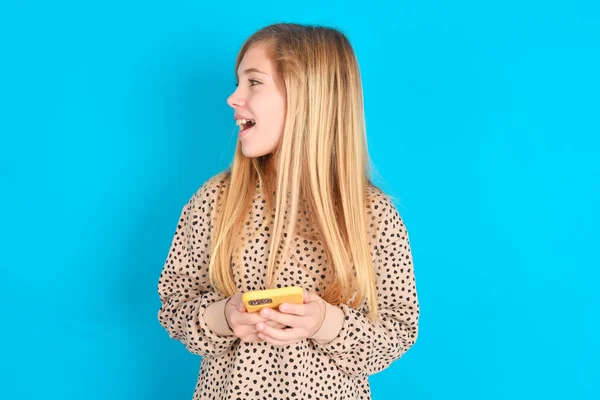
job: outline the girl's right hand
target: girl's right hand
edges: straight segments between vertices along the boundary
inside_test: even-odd
[[[275,328],[283,329],[285,326],[275,321],[269,320],[260,316],[259,312],[250,313],[246,311],[245,306],[242,301],[242,293],[238,292],[227,301],[225,307],[225,316],[228,324],[233,331],[235,336],[240,338],[244,342],[265,342],[257,335],[256,324],[259,322],[263,322]]]

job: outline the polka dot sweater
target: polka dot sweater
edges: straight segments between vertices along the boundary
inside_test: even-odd
[[[371,248],[376,277],[377,299],[381,323],[374,323],[366,318],[366,301],[357,310],[345,304],[335,305],[327,304],[325,321],[314,336],[286,346],[275,346],[265,342],[242,342],[229,328],[224,317],[225,296],[211,286],[208,272],[211,231],[214,226],[218,197],[229,182],[224,171],[205,181],[183,208],[167,258],[159,278],[158,289],[161,303],[158,319],[171,338],[181,341],[190,352],[201,356],[200,371],[192,399],[371,399],[368,376],[382,370],[401,357],[417,340],[419,309],[413,265],[408,235],[402,219],[388,196],[376,188],[369,188],[368,212],[371,218]],[[298,286],[320,295],[327,268],[324,248],[307,223],[294,240],[283,262],[275,287]],[[244,230],[237,236],[246,239],[237,241],[242,248],[240,257],[231,261],[237,288],[243,292],[266,288],[266,259],[270,236],[269,230],[264,230],[253,240],[248,240],[266,218],[264,199],[257,193]],[[215,312],[205,313],[207,307],[214,303]],[[299,224],[306,220],[299,217]]]

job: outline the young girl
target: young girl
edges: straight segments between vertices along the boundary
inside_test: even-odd
[[[228,99],[241,132],[231,167],[207,180],[184,206],[158,286],[162,306],[157,317],[172,339],[179,339],[190,352],[203,356],[193,399],[370,399],[369,376],[387,367],[409,349],[417,339],[419,310],[411,252],[406,228],[391,199],[371,182],[366,137],[361,83],[357,59],[346,36],[332,28],[294,24],[275,24],[259,30],[243,44],[235,65],[237,88]],[[241,300],[243,292],[291,286],[304,287],[304,304],[283,304],[277,309],[267,308],[248,314]]]

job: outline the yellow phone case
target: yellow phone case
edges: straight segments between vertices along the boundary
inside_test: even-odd
[[[303,288],[298,286],[293,286],[289,287],[279,288],[274,289],[260,290],[247,292],[242,295],[242,300],[248,312],[256,312],[266,307],[273,308],[278,308],[279,305],[283,303],[288,303],[303,304]]]

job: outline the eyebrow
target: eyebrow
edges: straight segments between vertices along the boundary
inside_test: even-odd
[[[268,74],[264,72],[259,70],[256,68],[249,68],[242,72],[243,74],[247,74],[251,72],[255,72],[263,74],[268,76]]]

